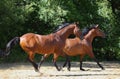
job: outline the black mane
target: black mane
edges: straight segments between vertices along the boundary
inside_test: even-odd
[[[57,32],[58,31],[71,24],[72,23],[66,23],[59,25],[55,31],[53,32]]]
[[[88,34],[91,29],[95,29],[95,26],[97,25],[92,25],[92,28],[91,26],[86,28],[86,26],[82,31],[81,39],[82,37],[82,40],[84,36]]]

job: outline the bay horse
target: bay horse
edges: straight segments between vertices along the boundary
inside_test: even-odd
[[[87,29],[88,28],[84,29],[84,31],[82,33],[81,37],[82,36],[83,37],[82,41],[79,37],[77,37],[73,39],[66,39],[66,41],[64,49],[63,49],[65,53],[69,56],[73,56],[80,55],[80,70],[81,70],[85,71],[86,70],[82,68],[82,60],[85,55],[88,55],[97,62],[98,66],[102,69],[104,69],[104,68],[95,57],[93,51],[92,47],[92,43],[93,39],[97,36],[103,37],[104,39],[105,35],[104,32],[101,31],[101,29],[99,29],[98,25],[96,25],[92,27]],[[68,68],[70,71],[70,65],[71,67],[70,63],[70,59],[69,62],[67,59],[63,66],[64,67],[67,63],[68,61]]]
[[[81,32],[79,28],[77,23],[68,23],[61,25],[59,29],[58,29],[53,33],[46,35],[41,35],[32,33],[28,33],[23,35],[20,37],[15,37],[7,43],[6,48],[4,52],[4,55],[7,56],[10,54],[10,49],[11,51],[12,47],[18,43],[19,43],[21,48],[28,54],[28,59],[29,61],[33,66],[35,70],[35,71],[39,71],[41,69],[39,69],[41,65],[45,58],[47,58],[50,54],[54,54],[54,64],[57,70],[59,71],[61,69],[57,66],[56,62],[59,55],[66,55],[60,51],[64,50],[63,49],[65,45],[65,42],[67,38],[70,34],[75,34],[73,35],[80,36],[81,34]],[[41,60],[41,61],[39,65],[35,63],[33,59],[34,59],[34,55],[37,54],[35,53],[44,55]]]

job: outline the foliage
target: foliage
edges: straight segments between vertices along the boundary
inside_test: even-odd
[[[96,38],[93,43],[94,51],[96,55],[96,57],[99,57],[99,59],[108,60],[120,60],[120,49],[119,51],[120,45],[120,35],[119,31],[120,19],[120,0],[70,0],[66,1],[62,0],[1,0],[0,3],[0,37],[1,35],[0,42],[0,48],[3,49],[4,49],[7,42],[11,39],[16,36],[20,36],[28,32],[32,32],[42,34],[47,34],[52,33],[54,28],[58,25],[64,22],[72,22],[79,21],[80,25],[80,29],[85,28],[83,27],[88,27],[93,24],[99,24],[100,28],[106,33],[106,38],[104,39],[100,38]],[[23,60],[26,56],[23,55],[19,52],[24,52],[18,47],[15,49],[13,49],[12,53],[8,59],[9,60],[13,61],[14,57],[16,60],[17,61],[19,61],[21,58],[16,58],[15,58],[18,54]],[[14,56],[13,59],[12,59],[12,56]],[[17,52],[17,54],[16,53],[14,52]]]

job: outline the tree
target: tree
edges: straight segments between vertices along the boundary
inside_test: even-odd
[[[0,3],[0,37],[1,35],[0,42],[0,47],[3,48],[4,48],[7,42],[11,39],[16,36],[20,36],[26,33],[30,32],[42,34],[47,34],[52,33],[54,28],[58,26],[60,24],[64,22],[72,22],[79,21],[80,25],[79,24],[81,31],[83,27],[88,27],[93,24],[99,24],[100,28],[106,33],[106,37],[107,38],[103,39],[98,38],[93,42],[94,50],[99,58],[104,59],[110,60],[113,59],[120,59],[120,49],[119,51],[120,45],[120,35],[119,31],[120,19],[120,1],[118,0],[67,0],[69,1],[61,0],[11,0],[1,0]],[[15,51],[19,50],[17,49],[13,50]]]
[[[119,1],[117,0],[90,0],[92,1],[88,0],[73,0],[67,1],[59,0],[57,4],[59,4],[63,8],[68,11],[67,15],[64,17],[67,18],[67,21],[79,21],[80,23],[80,28],[87,27],[85,26],[89,27],[92,24],[99,24],[99,25],[101,28],[106,34],[106,39],[102,40],[96,39],[94,43],[93,44],[95,48],[94,50],[97,54],[99,58],[100,57],[108,60],[118,59],[116,58],[120,56],[119,54],[119,50],[120,46],[119,45],[118,46],[120,37],[119,32]],[[117,15],[114,14],[116,13]],[[101,44],[102,42],[102,46]]]

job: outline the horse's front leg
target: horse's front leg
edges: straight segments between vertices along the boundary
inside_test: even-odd
[[[67,58],[66,59],[62,67],[64,68],[66,65],[68,61]]]
[[[44,54],[41,59],[41,60],[38,65],[39,71],[41,66],[41,65],[44,61],[49,55],[50,54]]]
[[[86,70],[82,68],[82,63],[84,55],[80,55],[80,70],[84,71]]]
[[[67,68],[69,72],[71,67],[70,59],[68,55],[64,56],[66,57],[66,60],[64,64],[63,65],[63,69],[65,67],[68,62],[68,67]]]
[[[95,57],[93,52],[90,52],[89,55],[91,58],[95,60],[95,61],[102,70],[104,70],[104,68]]]
[[[94,57],[93,59],[95,60],[99,67],[103,70],[105,70],[105,68],[100,64],[98,60]]]

